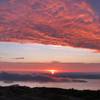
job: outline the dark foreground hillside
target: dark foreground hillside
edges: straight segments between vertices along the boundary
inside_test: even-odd
[[[0,100],[100,100],[100,91],[95,91],[83,90],[85,91],[75,90],[71,89],[67,90],[55,88],[35,88],[23,87],[15,85],[16,86],[1,87],[0,88]]]

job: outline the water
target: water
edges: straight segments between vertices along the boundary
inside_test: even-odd
[[[98,79],[90,79],[85,81],[89,81],[85,83],[86,82],[76,82],[78,83],[72,82],[60,82],[62,83],[54,82],[43,83],[35,82],[28,82],[30,81],[26,82],[18,82],[6,83],[2,81],[0,81],[0,85],[3,86],[8,86],[16,84],[19,84],[21,86],[36,87],[53,87],[67,89],[74,88],[75,89],[82,90],[86,89],[93,90],[100,90],[100,79],[96,80]]]

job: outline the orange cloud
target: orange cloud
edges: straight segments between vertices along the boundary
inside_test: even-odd
[[[1,0],[0,3],[0,41],[17,42],[24,42],[39,43],[46,44],[61,45],[77,47],[86,48],[95,49],[99,51],[100,49],[100,23],[98,18],[97,20],[97,16],[91,6],[87,3],[83,1],[79,0],[5,0]]]

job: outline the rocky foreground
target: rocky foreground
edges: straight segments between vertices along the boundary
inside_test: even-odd
[[[14,86],[2,87],[0,87],[0,100],[100,100],[100,92],[99,90],[97,91],[84,90],[80,90],[68,89],[69,90],[54,88],[31,88],[23,86],[19,86],[15,85]]]

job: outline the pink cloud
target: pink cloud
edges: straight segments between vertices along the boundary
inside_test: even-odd
[[[52,69],[54,69],[58,71],[59,73],[59,71],[66,72],[100,72],[100,63],[63,63],[59,62],[58,64],[58,62],[52,63],[38,63],[40,62],[34,63],[36,62],[32,63],[23,63],[9,62],[0,62],[0,71],[7,71],[7,72],[11,71],[15,72],[15,71],[19,72],[23,71],[21,72],[27,72],[42,71],[46,71]]]
[[[8,1],[5,0],[5,3],[0,2],[0,41],[15,42],[20,42],[40,43],[45,44],[60,45],[77,47],[86,48],[95,49],[99,51],[100,49],[100,23],[98,20],[94,10],[93,9],[89,4],[83,1],[79,0],[6,0]]]

